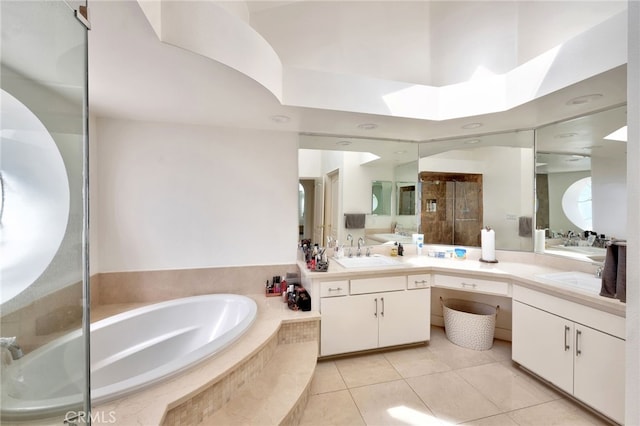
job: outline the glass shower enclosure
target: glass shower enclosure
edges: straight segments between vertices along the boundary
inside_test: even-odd
[[[480,245],[480,231],[483,226],[483,203],[482,174],[431,172],[420,172],[420,179],[422,183],[421,228],[424,234],[425,243],[432,244],[459,245],[474,247]]]
[[[0,329],[1,381],[0,412],[2,422],[31,423],[37,419],[46,419],[53,423],[90,423],[89,348],[88,226],[87,135],[87,20],[80,14],[87,4],[68,1],[21,1],[1,0],[0,4],[1,42],[0,96],[1,128],[0,154]]]

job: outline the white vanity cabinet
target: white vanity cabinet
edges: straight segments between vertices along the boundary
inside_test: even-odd
[[[434,274],[434,286],[458,290],[495,295],[508,296],[510,295],[510,282],[508,281],[485,279],[486,278],[466,277],[454,275]]]
[[[322,317],[321,322],[321,333],[320,356],[326,356],[430,340],[430,290],[428,286],[411,289],[407,289],[407,275],[398,276],[351,279],[349,283],[349,294],[342,296],[321,292],[320,309]],[[338,288],[334,283],[332,288]],[[328,283],[321,283],[321,287]]]
[[[622,424],[624,420],[625,351],[624,330],[624,318],[514,285],[512,357],[514,361],[617,422]]]

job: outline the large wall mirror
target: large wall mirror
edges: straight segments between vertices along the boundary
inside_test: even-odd
[[[416,191],[418,172],[418,144],[411,142],[354,138],[344,138],[321,135],[300,135],[299,152],[299,178],[308,188],[315,187],[314,196],[305,196],[305,212],[314,213],[314,217],[311,221],[307,215],[299,215],[302,226],[300,233],[302,237],[324,245],[328,237],[346,244],[347,235],[352,235],[354,243],[361,237],[369,244],[379,244],[390,241],[410,242],[412,233],[418,232],[418,199]],[[344,214],[365,214],[365,228],[345,228]]]
[[[617,107],[545,126],[536,130],[536,228],[545,230],[546,240],[545,253],[583,258],[599,261],[604,259],[604,241],[610,238],[626,238],[626,106]],[[592,233],[598,238],[587,238]]]
[[[534,251],[534,230],[545,230],[546,254],[567,256],[587,261],[601,261],[605,252],[597,240],[591,244],[585,234],[586,230],[610,238],[626,238],[626,134],[626,106],[623,105],[534,129],[429,141],[419,143],[309,135],[300,135],[300,180],[313,189],[312,204],[306,204],[306,212],[315,212],[315,219],[300,216],[305,225],[307,238],[323,244],[328,236],[343,242],[350,233],[356,241],[360,236],[369,244],[379,244],[390,241],[411,242],[411,234],[419,231],[425,234],[425,244],[479,246],[480,229],[489,225],[496,231],[496,248],[502,250]],[[391,198],[389,214],[372,214],[374,182],[386,182]],[[344,213],[361,213],[366,215],[365,229],[344,229]],[[585,226],[571,220],[572,211],[590,222]]]

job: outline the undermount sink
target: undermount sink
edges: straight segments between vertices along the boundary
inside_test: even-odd
[[[390,257],[379,255],[373,255],[368,257],[367,256],[353,257],[344,257],[339,259],[333,258],[332,260],[346,268],[373,267],[396,266],[402,265],[402,262],[399,261]]]
[[[574,271],[566,272],[543,274],[535,275],[538,278],[551,281],[564,286],[589,292],[599,294],[602,282],[601,278],[598,278],[593,275],[587,273]]]

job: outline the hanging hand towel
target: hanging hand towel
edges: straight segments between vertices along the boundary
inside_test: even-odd
[[[602,282],[600,296],[612,298],[615,298],[617,282],[618,260],[618,245],[611,244],[607,247],[602,276]]]
[[[626,245],[621,243],[618,247],[618,260],[617,265],[616,288],[616,298],[622,302],[626,303]]]
[[[521,216],[523,217],[519,217],[519,236],[522,237],[532,237],[532,219],[531,217]]]
[[[365,214],[345,214],[345,229],[363,229],[365,226]]]

